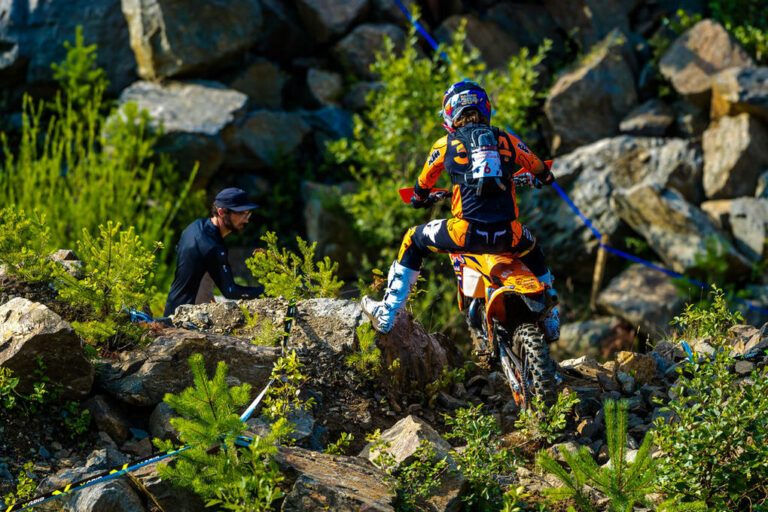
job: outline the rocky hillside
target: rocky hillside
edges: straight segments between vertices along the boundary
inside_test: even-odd
[[[500,422],[505,446],[530,454],[543,444],[527,439],[515,425],[519,413],[502,374],[469,364],[446,337],[428,333],[404,314],[392,334],[377,339],[383,365],[391,369],[372,379],[346,365],[345,358],[359,349],[356,328],[366,321],[358,303],[337,299],[312,299],[299,302],[287,349],[296,351],[309,379],[300,394],[314,398],[316,405],[289,418],[297,426],[292,445],[281,447],[276,460],[284,477],[281,510],[394,510],[395,498],[381,470],[369,461],[378,453],[365,443],[366,435],[380,428],[397,465],[410,461],[421,440],[429,441],[441,457],[461,448],[447,442],[445,418],[470,405],[481,404]],[[2,413],[3,485],[7,487],[25,459],[33,459],[38,494],[154,453],[150,438],[175,439],[178,434],[168,421],[175,413],[162,399],[165,393],[178,393],[193,383],[187,360],[192,353],[202,353],[209,374],[218,360],[228,363],[228,386],[250,383],[255,393],[265,387],[281,348],[250,343],[260,327],[247,320],[254,316],[280,325],[288,306],[282,298],[181,307],[173,318],[173,327],[152,327],[145,346],[93,363],[86,358],[69,323],[45,305],[20,297],[4,297],[0,309],[0,362],[21,377],[20,389],[27,391],[38,376],[28,369],[44,363],[50,387],[61,387],[63,396],[81,401],[92,417],[92,428],[74,444],[56,429],[56,418],[45,417],[54,405],[33,414],[25,423],[17,414]],[[605,464],[608,456],[603,408],[604,400],[625,398],[629,401],[628,448],[636,451],[654,419],[661,415],[661,403],[676,395],[671,389],[679,374],[674,370],[686,356],[679,344],[660,340],[649,354],[621,352],[604,364],[587,356],[559,362],[560,389],[581,399],[567,418],[566,430],[554,436],[555,444],[570,447],[586,446],[598,464]],[[133,473],[42,505],[39,509],[90,512],[196,511],[205,509],[200,499],[159,479],[154,464]],[[768,364],[768,323],[761,328],[734,326],[729,335],[738,380],[748,381],[751,372]],[[427,507],[431,510],[461,510],[468,491],[465,476],[447,472]],[[558,483],[533,472],[532,461],[523,462],[496,476],[508,486],[522,486],[535,497],[545,488]],[[355,436],[345,455],[329,455],[321,452],[344,432]],[[248,431],[263,436],[270,422],[257,413],[248,422]],[[465,377],[434,385],[447,372],[463,367],[468,370]],[[690,342],[697,353],[711,353],[710,340],[703,339]],[[400,367],[390,366],[398,358]]]

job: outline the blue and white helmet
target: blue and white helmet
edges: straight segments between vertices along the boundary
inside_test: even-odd
[[[480,113],[490,121],[491,117],[491,105],[486,92],[480,85],[472,81],[463,81],[452,84],[445,93],[443,98],[441,114],[447,127],[453,129],[453,123],[459,116],[464,109],[472,107],[478,109]]]

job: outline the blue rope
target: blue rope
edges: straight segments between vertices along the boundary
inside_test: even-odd
[[[584,224],[593,234],[598,241],[601,247],[607,251],[623,258],[643,265],[661,272],[673,278],[684,279],[694,285],[704,289],[711,289],[710,285],[663,267],[628,253],[612,247],[602,242],[603,236],[586,216],[584,216],[580,210],[560,186],[557,182],[553,182],[552,186],[555,190],[571,209],[581,220]],[[431,46],[434,50],[438,50],[438,45],[432,37],[410,13],[405,5],[399,0],[393,0],[408,19]],[[749,301],[739,298],[734,295],[731,299],[744,305],[749,309],[757,311],[768,317],[768,309],[756,305]],[[441,51],[440,54],[443,59],[450,62],[445,52]],[[514,133],[508,127],[507,131]]]

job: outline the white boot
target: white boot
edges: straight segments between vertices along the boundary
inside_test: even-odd
[[[364,296],[361,302],[362,310],[370,319],[375,330],[386,335],[392,329],[397,313],[404,305],[413,286],[416,282],[420,272],[403,266],[396,261],[389,268],[387,289],[382,301],[375,301],[368,296]]]
[[[540,322],[546,343],[551,343],[557,341],[560,336],[560,327],[559,310],[557,306],[553,306]],[[536,277],[542,282],[550,287],[545,291],[548,305],[552,303],[557,304],[559,300],[556,292],[552,285],[553,283],[553,276],[549,270],[544,275]]]

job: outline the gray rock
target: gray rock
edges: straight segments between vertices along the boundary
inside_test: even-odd
[[[702,20],[676,39],[672,45],[659,62],[659,67],[663,76],[670,81],[677,92],[693,103],[700,106],[708,106],[712,89],[712,79],[718,72],[731,67],[752,66],[753,61],[732,35],[727,32],[723,26],[712,20]]]
[[[19,378],[18,391],[22,393],[30,393],[33,389],[35,382],[41,380],[35,372],[39,369],[38,359],[45,367],[44,374],[49,380],[47,388],[61,387],[62,391],[59,396],[66,399],[82,399],[90,392],[94,378],[94,367],[84,354],[81,344],[71,325],[45,306],[20,297],[16,297],[0,306],[0,364],[14,372],[14,376]]]
[[[601,0],[546,0],[542,2],[562,30],[572,35],[578,42],[582,49],[589,48],[599,41],[612,30],[617,27],[625,33],[629,33],[629,14],[638,2],[634,0],[622,2],[613,2]]]
[[[544,107],[545,112],[554,132],[552,147],[554,153],[561,154],[582,145],[617,134],[620,121],[637,104],[637,95],[632,70],[626,58],[626,54],[631,52],[628,48],[626,36],[620,30],[614,30],[593,49],[588,54],[577,68],[560,76],[550,91]]]
[[[768,323],[766,323],[759,329],[748,325],[731,327],[729,331],[732,347],[731,355],[735,357],[744,356],[765,351],[768,347]]]
[[[610,337],[612,330],[612,326],[620,319],[613,317],[601,317],[596,319],[584,321],[564,323],[561,327],[560,338],[552,350],[554,353],[556,349],[558,355],[563,358],[571,358],[580,355],[587,355],[596,358],[601,356],[601,342]]]
[[[700,181],[702,165],[701,150],[694,142],[680,139],[667,139],[620,136],[599,141],[555,159],[552,168],[558,182],[581,211],[593,224],[600,233],[610,239],[614,244],[632,234],[611,206],[610,200],[616,189],[629,186],[648,180],[676,189],[693,203],[702,197]],[[565,272],[574,279],[591,281],[598,244],[591,230],[579,222],[575,223],[572,210],[564,201],[541,195],[528,223],[546,249],[550,263],[559,272]]]
[[[373,79],[377,78],[370,69],[375,60],[375,54],[384,50],[384,39],[389,38],[394,44],[394,51],[398,53],[404,48],[406,36],[404,31],[394,24],[365,23],[357,27],[337,44],[334,49],[335,54],[347,70],[365,79]]]
[[[686,101],[682,100],[674,103],[673,106],[676,116],[676,129],[677,135],[685,138],[700,137],[703,132],[708,128],[709,122],[709,114],[708,110],[702,107],[698,107]]]
[[[248,383],[260,391],[269,380],[273,364],[280,355],[279,348],[256,346],[243,339],[178,329],[169,329],[148,347],[140,351],[124,354],[121,361],[105,363],[97,378],[103,389],[120,400],[133,405],[154,406],[160,403],[166,393],[178,393],[193,384],[188,358],[195,353],[202,353],[208,375],[212,375],[218,362],[225,361],[228,367],[228,378],[234,383]]]
[[[179,432],[170,424],[170,419],[177,416],[174,410],[164,402],[160,402],[155,408],[151,414],[149,420],[149,430],[153,439],[167,439],[178,440]]]
[[[372,82],[362,81],[355,84],[347,94],[343,97],[343,106],[349,110],[358,111],[364,110],[367,106],[367,96],[371,91],[381,89],[382,84],[378,82]]]
[[[768,165],[768,130],[761,122],[747,114],[741,114],[735,117],[725,117],[705,131],[702,143],[704,155],[703,185],[707,197],[713,199],[746,196],[754,196],[759,175]]]
[[[231,79],[227,81],[229,87],[248,96],[248,107],[254,109],[264,109],[281,110],[283,104],[282,95],[284,87],[289,78],[288,74],[284,72],[274,63],[265,59],[257,59],[239,72]]]
[[[128,28],[118,0],[96,0],[85,2],[73,0],[50,0],[45,2],[21,2],[5,1],[0,7],[0,84],[42,84],[54,81],[50,64],[62,62],[68,53],[62,41],[75,42],[76,26],[82,26],[84,45],[97,44],[97,65],[105,70],[109,83],[108,93],[115,94],[136,79],[136,61],[130,48]]]
[[[751,362],[747,361],[737,361],[734,365],[734,371],[739,375],[747,375],[751,373],[755,368],[755,364]]]
[[[310,133],[310,128],[304,120],[302,113],[261,110],[255,110],[250,113],[238,128],[232,140],[226,159],[226,167],[234,169],[262,170],[275,165],[283,156],[295,152],[303,143],[306,135]]]
[[[198,81],[185,83],[179,82],[171,82],[163,85],[145,81],[135,83],[123,91],[119,99],[120,105],[130,102],[136,103],[140,109],[146,109],[152,118],[154,125],[163,125],[164,135],[158,143],[158,150],[169,153],[175,157],[181,169],[187,173],[199,162],[198,178],[206,179],[216,172],[223,161],[226,147],[234,132],[236,123],[244,114],[248,99],[243,93],[229,89],[217,82]]]
[[[704,211],[717,227],[724,232],[730,232],[730,210],[733,199],[717,199],[702,202],[700,206],[701,210]]]
[[[262,10],[258,0],[226,0],[214,3],[203,0],[122,0],[122,8],[130,30],[130,43],[136,57],[139,75],[149,80],[204,70],[222,62],[252,45],[262,25]]]
[[[352,137],[353,133],[353,119],[351,114],[347,110],[334,106],[330,105],[323,108],[305,113],[304,120],[311,128],[312,135],[314,139],[316,149],[318,154],[325,153],[326,143],[330,141],[345,137]]]
[[[302,21],[309,34],[316,43],[326,43],[331,39],[345,34],[349,28],[359,21],[366,15],[370,8],[369,0],[296,0],[297,8]]]
[[[489,19],[481,20],[476,15],[456,15],[448,17],[434,32],[438,41],[450,44],[454,33],[464,24],[466,35],[465,45],[470,49],[477,49],[482,59],[491,69],[498,68],[505,68],[511,56],[515,55],[520,51],[520,46],[516,39],[508,32],[502,29],[493,21]]]
[[[713,82],[711,112],[713,119],[718,119],[724,116],[734,116],[744,112],[768,122],[768,67],[740,67],[724,70],[716,75]]]
[[[728,221],[733,235],[737,249],[751,261],[757,263],[768,257],[768,199],[758,199],[746,197],[733,199],[730,205]]]
[[[624,133],[641,136],[664,136],[675,122],[675,114],[673,108],[662,101],[657,99],[651,99],[635,108],[623,119],[619,125],[619,130]]]
[[[157,502],[164,511],[203,512],[212,510],[206,507],[202,499],[191,491],[175,486],[170,482],[159,477],[157,471],[157,464],[152,464],[136,470],[132,474],[141,483]]]
[[[90,413],[93,422],[99,430],[107,433],[115,443],[120,444],[126,441],[130,436],[128,421],[125,415],[114,402],[110,398],[103,395],[97,395],[85,401],[83,405]]]
[[[245,315],[236,302],[232,301],[226,301],[191,305],[192,304],[178,306],[175,312],[171,317],[173,324],[178,327],[184,328],[188,326],[193,328],[206,330],[218,334],[233,334],[237,328],[243,326],[246,320]]]
[[[542,44],[545,38],[552,41],[552,53],[559,55],[565,51],[564,40],[553,19],[544,5],[536,4],[516,4],[505,2],[500,2],[488,8],[487,15],[488,19],[492,20],[504,31],[508,34],[513,34],[518,44],[533,49]]]
[[[361,458],[322,454],[298,448],[280,447],[276,459],[282,473],[287,476],[286,485],[290,490],[283,501],[282,510],[286,512],[301,512],[311,510],[345,510],[394,511],[394,495],[384,481],[384,474],[370,462]]]
[[[713,224],[706,214],[685,200],[679,192],[651,183],[642,183],[629,188],[617,190],[612,197],[612,204],[619,216],[629,225],[646,239],[651,247],[664,261],[670,267],[677,272],[686,273],[697,268],[701,263],[699,259],[705,257],[712,250],[728,263],[727,274],[733,278],[746,275],[749,270],[749,264]]]
[[[333,72],[315,68],[310,68],[307,73],[307,85],[311,94],[318,103],[322,105],[336,105],[342,92],[343,81],[340,74]]]
[[[638,325],[646,332],[653,334],[660,334],[669,331],[669,323],[675,315],[679,314],[684,302],[679,298],[677,289],[665,274],[640,264],[633,264],[624,272],[612,280],[604,290],[598,295],[598,305],[612,314],[625,319],[634,325]]]
[[[146,512],[142,501],[126,479],[118,479],[109,481],[91,486],[75,493],[72,505],[63,509],[66,512],[70,511],[75,512]]]

